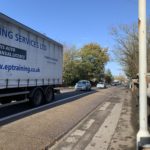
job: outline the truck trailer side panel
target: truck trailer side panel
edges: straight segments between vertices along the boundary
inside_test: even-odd
[[[62,72],[63,52],[63,48],[61,44],[43,35],[12,19],[0,13],[0,89],[10,88],[23,87],[37,86],[52,85],[62,84]]]

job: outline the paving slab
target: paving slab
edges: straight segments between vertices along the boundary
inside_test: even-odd
[[[137,114],[138,112],[136,108],[135,110],[136,105],[135,103],[135,99],[133,99],[131,93],[128,91],[125,99],[124,102],[121,114],[117,127],[113,136],[109,147],[108,150],[135,150],[136,148],[136,140],[137,124],[138,120],[137,118]],[[135,121],[132,119],[133,117],[135,120]]]

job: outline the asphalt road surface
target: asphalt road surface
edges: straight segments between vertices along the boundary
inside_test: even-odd
[[[114,103],[118,96],[120,96],[124,90],[123,88],[115,87],[110,87],[112,88],[98,90],[94,90],[90,92],[76,92],[72,91],[58,95],[56,97],[56,101],[52,104],[51,104],[34,109],[29,108],[26,104],[21,104],[12,107],[12,106],[4,108],[0,108],[1,119],[8,117],[9,121],[4,123],[0,128],[0,149],[9,150],[34,150],[38,150],[44,149],[51,146],[59,139],[73,128],[84,118],[90,113],[95,110],[98,106],[102,105],[105,101],[109,101]],[[9,117],[13,114],[17,114],[21,112],[21,115],[13,118],[12,121]],[[109,112],[109,111],[100,117],[103,121]],[[28,111],[24,116],[22,112],[25,112]]]
[[[0,119],[5,118],[3,117],[7,117],[11,115],[23,112],[28,110],[32,110],[34,108],[27,102],[25,102],[21,103],[23,102],[19,103],[21,102],[14,104],[16,103],[13,103],[4,105],[0,105]],[[55,100],[49,105],[48,106],[52,106],[50,105],[53,104],[53,103],[61,101],[63,99],[70,98],[70,99],[75,96],[78,96],[78,94],[80,98],[80,95],[85,94],[85,95],[87,94],[88,96],[89,92],[81,91],[76,91],[73,89],[64,89],[66,90],[62,90],[61,93],[62,94],[56,94],[55,96]],[[95,92],[95,90],[93,90],[89,93],[91,93]],[[37,107],[40,109],[41,106]],[[43,104],[43,106],[46,106],[46,105]]]

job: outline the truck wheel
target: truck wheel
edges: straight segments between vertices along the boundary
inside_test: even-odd
[[[45,91],[45,102],[47,103],[51,102],[54,98],[54,92],[53,88],[49,87],[47,87]]]
[[[33,94],[31,98],[30,97],[30,101],[33,107],[34,105],[34,107],[38,106],[42,103],[43,97],[43,93],[40,89],[36,89]]]

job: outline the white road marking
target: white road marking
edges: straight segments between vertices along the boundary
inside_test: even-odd
[[[90,128],[95,121],[94,119],[90,119],[84,126],[83,128],[86,130]]]
[[[95,135],[91,141],[87,146],[85,149],[86,150],[107,150],[112,137],[115,131],[120,115],[122,108],[122,103],[118,103],[120,104],[116,104],[110,114],[106,119]]]
[[[66,142],[71,143],[75,143],[79,140],[77,138],[73,137],[68,137],[66,140]]]
[[[101,106],[99,110],[102,111],[106,110],[107,108],[111,103],[109,102],[105,102],[102,107]]]
[[[20,116],[20,115],[24,115],[33,111],[34,111],[44,108],[48,106],[53,106],[51,105],[59,104],[61,102],[65,102],[65,101],[70,99],[73,98],[80,97],[78,96],[86,95],[93,92],[94,91],[89,91],[91,92],[88,92],[81,94],[76,95],[71,97],[65,98],[61,100],[59,100],[55,102],[44,105],[36,108],[30,109],[26,111],[21,112],[10,116],[5,117],[1,119],[0,118],[0,122],[2,122],[9,119]]]
[[[70,135],[73,136],[83,136],[85,132],[84,130],[76,130]]]
[[[67,147],[62,147],[61,150],[71,150],[69,146]]]

